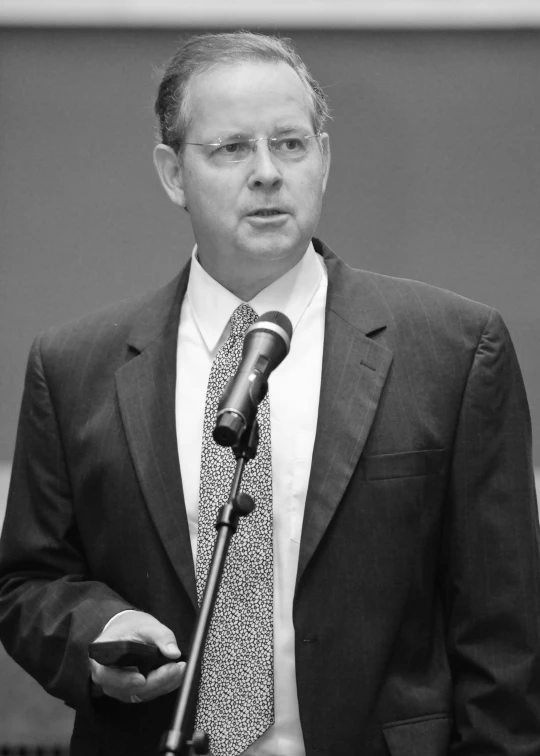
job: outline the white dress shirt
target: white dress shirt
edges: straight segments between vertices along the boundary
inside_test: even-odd
[[[274,672],[275,724],[245,752],[246,756],[306,756],[299,717],[296,683],[292,607],[298,560],[300,539],[317,422],[321,378],[327,281],[324,264],[311,245],[297,265],[258,294],[249,304],[260,315],[271,310],[283,311],[291,320],[293,333],[289,355],[269,378],[272,462],[274,553]],[[189,281],[181,310],[178,339],[176,397],[176,426],[179,458],[193,557],[195,562],[197,547],[198,500],[204,412],[207,384],[213,359],[229,334],[229,318],[242,301],[207,274],[198,261],[195,248],[193,255]]]

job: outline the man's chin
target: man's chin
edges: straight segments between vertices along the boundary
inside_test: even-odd
[[[247,239],[240,247],[246,259],[259,260],[269,262],[272,260],[278,261],[301,256],[305,250],[300,239],[294,239],[289,236],[275,233],[260,235],[255,238]],[[309,241],[304,246],[307,248]]]

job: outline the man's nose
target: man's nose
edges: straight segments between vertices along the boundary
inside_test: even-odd
[[[251,171],[248,184],[252,187],[277,187],[282,181],[282,176],[279,164],[273,155],[266,140],[260,140],[255,143],[255,149],[250,161],[251,165]]]

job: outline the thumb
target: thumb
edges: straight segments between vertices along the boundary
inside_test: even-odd
[[[161,653],[170,658],[176,658],[180,656],[181,652],[177,645],[175,637],[172,631],[163,624],[157,622],[150,627],[146,626],[144,634],[144,640],[155,644],[160,649]]]

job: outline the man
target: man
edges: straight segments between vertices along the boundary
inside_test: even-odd
[[[212,517],[228,485],[232,467],[209,437],[221,386],[237,363],[242,333],[256,315],[275,309],[289,315],[294,329],[290,354],[270,377],[269,402],[260,408],[263,442],[247,484],[258,498],[256,511],[240,524],[205,655],[196,722],[209,730],[213,753],[285,756],[346,754],[409,756],[532,756],[540,753],[540,575],[538,525],[530,455],[530,423],[522,380],[510,338],[499,315],[490,308],[423,284],[352,270],[322,243],[314,238],[330,164],[324,95],[286,43],[266,36],[241,33],[195,37],[172,58],[155,103],[163,142],[155,150],[155,165],[170,200],[188,211],[197,243],[190,265],[159,293],[113,307],[36,339],[30,357],[1,552],[0,633],[7,650],[50,692],[77,709],[73,754],[151,753],[168,725],[184,665],[176,661],[188,647],[208,561]],[[88,644],[95,640],[140,639],[156,644],[172,661],[149,675],[88,663]],[[269,553],[272,564],[258,567],[252,584],[251,562]]]

